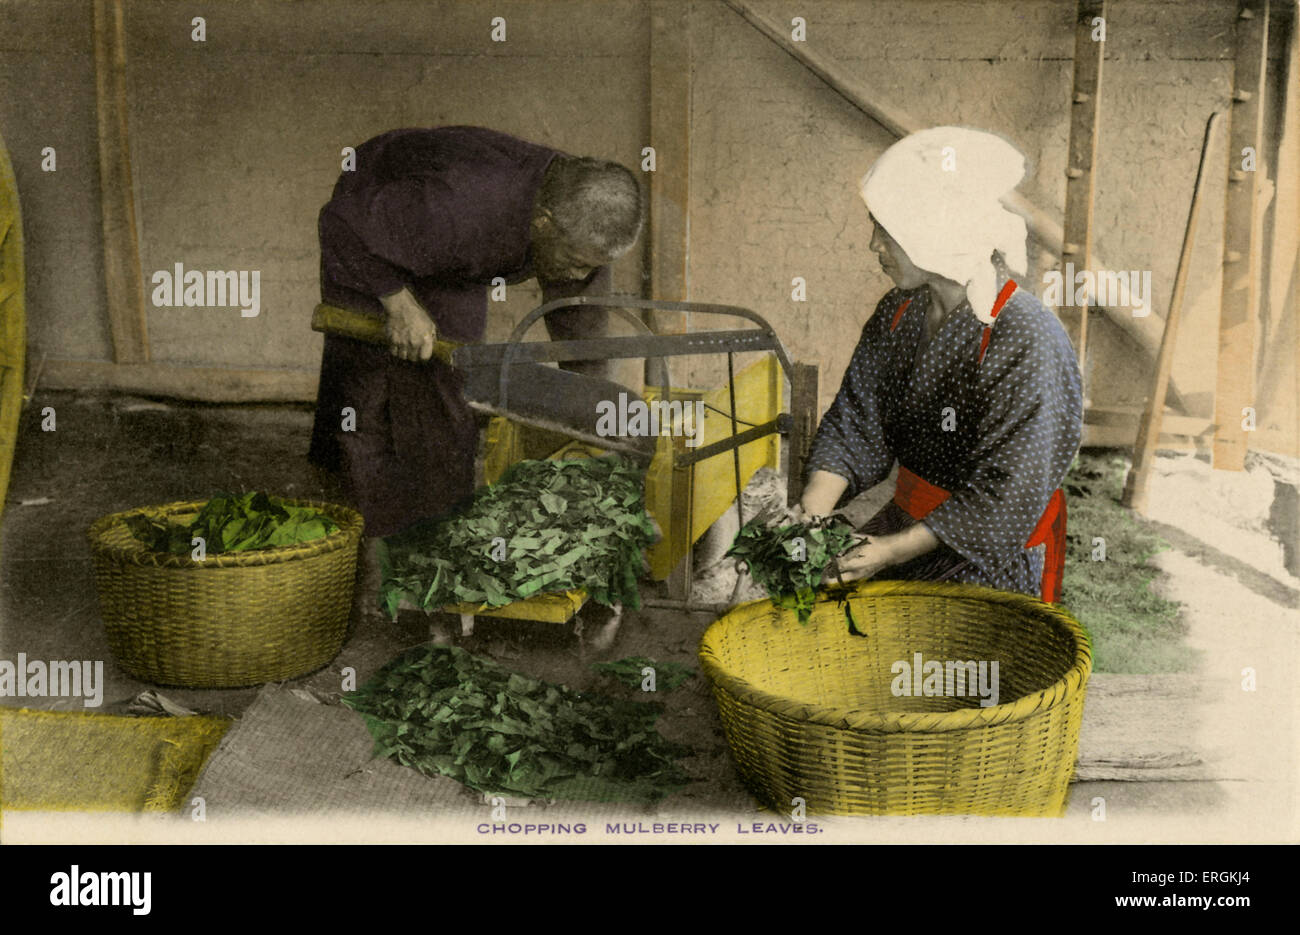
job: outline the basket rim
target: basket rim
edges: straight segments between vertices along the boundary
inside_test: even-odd
[[[1064,627],[1075,641],[1074,664],[1054,684],[1008,703],[943,712],[918,712],[880,713],[801,701],[760,689],[751,682],[725,670],[715,655],[711,642],[734,615],[766,603],[775,617],[788,613],[765,598],[736,606],[710,625],[702,636],[698,655],[706,675],[715,687],[723,689],[740,701],[774,715],[841,729],[886,733],[905,732],[942,732],[983,727],[1019,721],[1066,702],[1084,691],[1093,664],[1090,638],[1080,623],[1059,604],[1048,604],[1027,595],[962,583],[915,581],[863,581],[848,594],[848,598],[900,595],[958,598],[1002,605],[1025,612],[1040,620]]]
[[[138,548],[110,545],[104,540],[109,531],[125,524],[125,517],[145,513],[172,515],[198,512],[210,499],[179,501],[130,509],[105,515],[94,521],[86,531],[92,552],[96,556],[138,566],[193,569],[262,566],[310,558],[347,547],[360,537],[364,524],[362,515],[351,507],[331,502],[296,498],[276,497],[286,504],[318,509],[339,524],[339,529],[321,538],[302,543],[240,552],[228,552],[211,555],[201,562],[188,557],[154,552],[132,539]]]

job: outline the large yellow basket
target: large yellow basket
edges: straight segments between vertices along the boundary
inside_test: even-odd
[[[88,529],[96,586],[110,649],[121,668],[133,677],[162,685],[209,688],[246,686],[295,677],[322,667],[336,655],[346,638],[363,517],[347,507],[305,500],[285,500],[289,504],[314,508],[326,514],[341,527],[324,538],[291,546],[207,556],[204,561],[150,551],[131,535],[124,517],[142,512],[177,519],[196,515],[205,501],[182,502],[112,514],[99,519]]]
[[[1020,816],[1060,816],[1064,811],[1076,757],[1091,657],[1088,635],[1067,611],[1030,597],[967,585],[918,582],[878,582],[859,585],[846,598],[861,636],[850,633],[842,605],[833,600],[819,601],[806,625],[765,599],[737,607],[711,625],[703,637],[699,657],[713,688],[730,748],[745,784],[772,809],[790,813],[802,798],[809,813],[856,815],[970,814]],[[983,705],[968,662],[985,663],[985,690],[990,687],[994,661],[998,672],[997,704]],[[927,683],[924,676],[936,674],[930,662],[942,663],[943,678]],[[919,684],[911,677],[913,668],[924,673]]]

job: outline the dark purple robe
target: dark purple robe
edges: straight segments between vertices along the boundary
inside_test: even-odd
[[[482,127],[391,130],[357,147],[355,171],[344,171],[319,216],[322,301],[383,317],[380,297],[408,288],[434,320],[439,336],[459,342],[481,341],[485,330],[489,287],[495,276],[513,284],[532,277],[530,221],[545,170],[558,152]],[[310,460],[339,474],[346,494],[364,515],[367,535],[389,535],[417,521],[442,515],[473,490],[479,423],[462,396],[463,377],[438,359],[417,363],[397,359],[388,349],[330,335],[325,338]],[[553,339],[602,333],[603,311],[579,309],[546,322]],[[546,301],[564,295],[609,293],[610,274],[607,266],[580,282],[550,285],[543,291]],[[355,431],[343,431],[343,408],[355,409]]]

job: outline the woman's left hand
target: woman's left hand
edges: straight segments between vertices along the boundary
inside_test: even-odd
[[[837,583],[840,579],[846,582],[868,578],[897,562],[886,538],[869,537],[861,544],[841,554],[838,559],[839,577],[836,576],[834,563],[827,568],[822,579],[827,583]]]

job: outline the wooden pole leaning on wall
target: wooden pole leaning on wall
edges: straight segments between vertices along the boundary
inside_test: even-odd
[[[1218,469],[1243,470],[1255,403],[1255,359],[1256,321],[1259,298],[1257,221],[1258,203],[1258,178],[1255,169],[1261,151],[1269,11],[1269,0],[1246,0],[1240,5],[1236,28],[1236,53],[1227,145],[1227,174],[1219,331],[1218,369],[1215,398],[1215,426],[1211,465]]]
[[[143,278],[140,259],[129,145],[125,42],[122,0],[94,0],[93,8],[97,122],[101,193],[101,211],[107,308],[115,363],[144,363],[149,360]]]
[[[850,104],[895,136],[900,137],[924,128],[924,124],[903,110],[884,102],[881,95],[850,74],[834,60],[810,48],[811,42],[792,42],[788,32],[741,0],[721,0],[759,32],[816,75]],[[1017,192],[1011,192],[1001,200],[1004,205],[1024,218],[1029,230],[1043,247],[1059,256],[1065,242],[1064,228],[1052,215]],[[1162,321],[1154,315],[1134,317],[1130,309],[1101,307],[1101,311],[1153,358],[1157,355],[1163,331]],[[1171,377],[1168,394],[1172,404],[1181,405],[1181,394],[1176,381]],[[1108,269],[1104,262],[1097,260],[1095,270],[1099,275]]]
[[[1067,153],[1066,190],[1061,256],[1064,266],[1069,263],[1076,270],[1092,270],[1093,216],[1105,33],[1106,0],[1079,0],[1076,20],[1070,131]],[[1069,301],[1060,308],[1060,317],[1075,348],[1087,398],[1090,380],[1087,364],[1088,300],[1086,296],[1082,302]],[[1072,287],[1075,279],[1068,269],[1062,268],[1062,283]],[[1074,299],[1074,288],[1069,288],[1066,295]]]
[[[679,301],[688,300],[688,238],[691,97],[690,66],[690,28],[682,28],[682,4],[655,0],[650,5],[650,142],[655,162],[653,172],[648,172],[650,196],[646,253],[649,298]],[[686,312],[647,311],[647,322],[658,334],[683,333],[687,330]]]
[[[1121,498],[1121,504],[1142,513],[1146,511],[1148,482],[1161,430],[1166,394],[1182,313],[1186,286],[1200,213],[1206,164],[1216,125],[1223,115],[1215,111],[1207,121],[1202,148],[1168,311],[1165,318],[1165,331],[1156,365],[1156,372],[1133,450],[1133,460]]]

